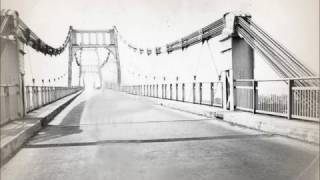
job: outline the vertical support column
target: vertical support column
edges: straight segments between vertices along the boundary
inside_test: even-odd
[[[161,97],[163,100],[164,96],[164,84],[161,84]]]
[[[80,62],[79,71],[79,75],[78,86],[81,86],[82,70],[82,67]]]
[[[182,83],[182,102],[186,101],[185,100],[185,83]]]
[[[179,99],[178,87],[178,83],[176,83],[176,101],[180,100]]]
[[[149,86],[150,85],[146,84],[146,96],[149,96],[150,91],[149,90]]]
[[[158,84],[156,84],[156,97],[158,98],[159,97],[158,94]]]
[[[73,54],[73,50],[72,45],[74,37],[74,33],[72,29],[72,27],[70,27],[71,31],[71,33],[69,45],[69,52],[68,67],[68,87],[71,87],[72,85],[72,70]],[[82,37],[81,38],[83,41]]]
[[[71,87],[72,85],[72,71],[73,55],[73,50],[72,45],[73,44],[69,43],[69,53],[68,68],[68,87]]]
[[[239,79],[254,79],[254,58],[253,49],[246,43],[244,39],[243,39],[238,36],[236,36],[232,38],[232,77],[234,80]],[[231,86],[230,91],[231,89],[231,93],[233,93],[233,97],[230,102],[230,110],[232,110],[235,105],[236,93],[234,90],[233,86]],[[244,86],[251,86],[251,82],[246,83],[242,82],[243,87]],[[240,97],[243,98],[247,98],[249,101],[249,97]]]
[[[79,69],[79,76],[78,79],[79,77],[78,81],[78,85],[80,88],[81,84],[82,72],[82,63],[81,54],[80,57],[79,62],[80,60],[79,64],[80,62]],[[82,52],[81,51],[83,50],[80,50],[80,55]]]
[[[177,75],[176,80],[176,101],[180,100],[179,99],[178,86],[178,82],[179,78]]]
[[[17,106],[18,111],[18,115],[19,117],[23,117],[24,116],[26,112],[25,103],[25,99],[24,94],[25,96],[24,79],[25,72],[24,65],[24,53],[25,55],[24,48],[24,44],[18,40],[16,40],[18,53],[18,59],[19,71],[18,75],[19,75],[18,79],[19,89],[17,92],[18,102],[17,101],[18,107]]]
[[[1,61],[0,62],[0,84],[8,84],[9,86],[3,87],[4,95],[3,100],[1,96],[1,103],[4,103],[4,106],[0,106],[0,125],[1,125],[11,120],[17,119],[22,117],[25,115],[25,111],[24,82],[24,53],[24,44],[18,39],[13,38],[7,39],[0,38],[1,49],[0,56]],[[9,33],[14,35],[17,29],[18,25],[18,15],[16,11],[11,11],[7,13],[8,17],[8,24],[7,28],[11,32]]]
[[[257,81],[254,81],[253,79],[252,84],[253,90],[252,88],[253,93],[253,97],[252,102],[253,100],[252,104],[253,108],[252,106],[253,110],[253,113],[256,113],[257,101]]]
[[[167,99],[167,84],[164,84],[164,97],[165,95],[164,99]]]
[[[152,96],[155,97],[155,84],[152,85],[153,91]]]
[[[143,96],[145,96],[145,85],[143,85]]]
[[[224,110],[228,110],[232,109],[229,107],[231,106],[230,103],[230,99],[233,99],[232,92],[233,94],[233,88],[230,87],[234,87],[229,83],[233,82],[232,75],[232,70],[226,70],[225,72],[224,70],[223,77],[223,106]],[[232,105],[234,105],[233,103]]]
[[[228,109],[233,110],[236,104],[236,90],[234,87],[234,80],[241,79],[254,79],[254,51],[246,41],[238,35],[236,29],[238,22],[238,17],[242,16],[241,17],[246,20],[250,19],[250,16],[244,16],[241,14],[233,13],[229,13],[224,16],[226,25],[224,32],[228,33],[228,37],[222,40],[230,42],[232,51],[231,54],[232,57],[231,68],[232,71],[226,72],[223,81],[225,82],[223,85],[224,101],[223,106],[224,104],[224,109]],[[245,86],[252,86],[251,82],[244,82],[240,85]],[[248,97],[239,97],[249,101],[253,101]],[[228,107],[225,106],[228,105]]]
[[[170,83],[170,100],[172,100],[172,83]]]
[[[199,85],[199,103],[202,104],[202,82],[200,82]]]
[[[290,119],[292,118],[292,101],[293,103],[292,99],[293,97],[292,93],[292,89],[294,82],[294,80],[288,80],[288,98],[287,107],[288,107],[287,111],[288,115],[287,113],[287,118]]]
[[[111,44],[115,45],[114,46],[115,51],[115,55],[117,70],[117,85],[120,86],[121,84],[121,71],[120,62],[118,48],[118,42],[117,37],[118,35],[116,27],[114,25],[112,32],[111,31],[110,36]]]
[[[212,81],[210,84],[210,105],[213,106],[214,102],[214,84]]]
[[[195,93],[196,89],[196,81],[195,83],[196,79],[196,77],[194,74],[194,81],[192,85],[193,99],[193,103],[197,102],[196,101],[196,93],[195,95],[196,91]]]

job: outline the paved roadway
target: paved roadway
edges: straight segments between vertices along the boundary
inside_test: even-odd
[[[232,126],[216,120],[212,120],[199,116],[164,108],[154,104],[146,99],[107,90],[103,92],[95,91],[86,91],[52,121],[49,126],[44,129],[19,151],[1,170],[1,179],[6,180],[104,180],[108,179],[112,180],[125,179],[135,180],[182,179],[252,180],[273,179],[271,180],[311,179],[315,178],[315,170],[319,167],[318,148],[312,145],[264,133]]]

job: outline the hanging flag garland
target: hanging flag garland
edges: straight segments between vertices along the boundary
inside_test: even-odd
[[[221,18],[212,23],[190,34],[170,43],[162,47],[148,48],[140,48],[135,46],[131,44],[125,39],[123,37],[119,32],[116,28],[116,30],[120,40],[125,44],[129,47],[128,48],[136,52],[139,50],[139,54],[143,54],[145,52],[148,56],[152,54],[152,51],[157,56],[166,52],[166,53],[170,54],[172,52],[180,49],[183,50],[187,49],[189,47],[201,42],[204,43],[204,42],[221,34],[224,28],[225,24],[224,20],[225,19]],[[25,33],[28,34],[28,32]]]
[[[160,53],[161,55],[161,47],[157,47],[156,49],[155,47],[155,49],[157,57]]]

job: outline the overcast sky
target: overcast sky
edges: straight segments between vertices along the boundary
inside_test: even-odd
[[[313,0],[197,0],[94,0],[1,0],[1,8],[18,10],[20,16],[33,31],[45,41],[53,46],[58,46],[64,41],[69,25],[77,29],[107,29],[115,25],[126,39],[140,47],[152,47],[169,43],[222,17],[223,14],[229,11],[240,10],[250,13],[255,21],[276,39],[284,45],[292,52],[309,68],[315,73],[319,73],[319,0]],[[215,59],[213,63],[207,47],[202,46],[190,47],[185,53],[177,52],[170,56],[151,58],[135,56],[124,48],[119,50],[124,76],[124,81],[131,81],[126,71],[140,71],[151,76],[167,76],[172,79],[177,75],[182,76],[186,79],[192,78],[192,74],[197,74],[205,80],[211,80],[216,75],[214,65],[219,66],[218,70],[223,69],[223,62],[219,61],[219,55],[213,40],[210,47]],[[44,77],[57,77],[66,71],[67,57],[67,52],[58,57],[43,56],[29,48],[26,57],[27,82],[33,77],[39,80]],[[262,71],[257,72],[256,77],[264,79],[269,78],[269,70],[258,57],[257,64]],[[42,67],[51,67],[49,69]]]

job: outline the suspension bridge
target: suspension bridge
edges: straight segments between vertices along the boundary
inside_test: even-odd
[[[38,37],[16,12],[11,10],[1,10],[1,24],[0,28],[1,42],[1,122],[3,132],[1,146],[2,179],[20,179],[24,177],[28,179],[104,179],[108,177],[112,179],[154,179],[214,179],[227,179],[311,179],[319,175],[318,169],[319,153],[313,144],[319,144],[319,76],[308,68],[285,47],[254,22],[249,14],[238,12],[226,13],[212,23],[174,41],[161,46],[142,48],[130,43],[115,26],[110,29],[90,30],[77,29],[71,25],[62,46],[53,47]],[[213,62],[217,60],[212,53],[210,43],[213,39],[217,39],[222,48],[218,53],[230,63],[226,68],[218,70],[215,63],[216,81],[201,81],[196,74],[188,80],[182,75],[169,79],[166,75],[160,76],[146,74],[136,65],[125,64],[121,59],[120,43],[132,53],[145,58],[155,56],[159,59],[172,55],[178,51],[188,51],[200,44],[208,49]],[[66,73],[50,80],[57,81],[66,77],[68,82],[63,86],[46,85],[43,79],[41,85],[30,84],[26,84],[25,76],[26,50],[27,46],[44,55],[58,56],[67,51],[68,55]],[[20,123],[25,128],[31,118],[53,107],[57,109],[59,102],[64,104],[59,113],[41,119],[40,123],[44,128],[27,142],[10,145],[10,140],[5,139],[9,131],[15,132],[9,136],[17,136],[18,131],[12,131]],[[279,77],[278,79],[256,79],[254,71],[255,54],[259,55]],[[98,81],[95,89],[89,90],[85,79],[88,74],[96,74]],[[97,58],[92,63],[86,64],[83,55],[89,52],[95,53]],[[131,81],[122,81],[123,71],[128,71],[128,65],[132,70],[128,74],[138,78]],[[238,127],[232,127],[216,120],[222,118],[223,121],[251,128],[251,130]],[[103,76],[108,65],[113,70],[114,79]],[[277,135],[288,136],[299,141],[287,139]],[[273,91],[275,87],[279,92],[270,92],[270,86]],[[241,116],[244,120],[236,122]],[[22,147],[21,151],[14,155]]]

